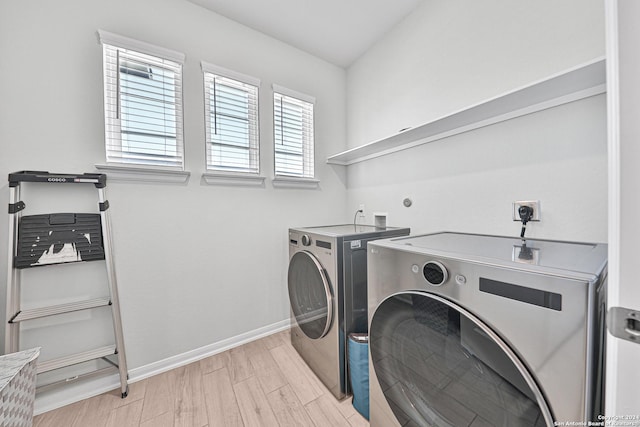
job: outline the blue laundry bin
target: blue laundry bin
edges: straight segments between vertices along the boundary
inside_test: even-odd
[[[349,375],[353,394],[353,406],[360,414],[368,420],[369,418],[369,377],[368,354],[368,334],[353,333],[349,335],[348,346]]]

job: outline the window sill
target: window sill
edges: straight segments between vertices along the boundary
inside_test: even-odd
[[[272,179],[272,184],[274,188],[292,188],[311,189],[315,189],[319,188],[319,180],[315,179],[278,176]]]
[[[217,173],[212,173],[203,173],[202,177],[205,183],[209,185],[218,185],[241,186],[264,187],[265,177],[256,175],[248,174]]]
[[[157,183],[180,184],[184,184],[188,182],[190,176],[190,172],[186,171],[163,169],[155,169],[140,167],[123,166],[108,164],[96,164],[95,168],[102,172],[107,174],[108,181],[119,182],[144,183]]]

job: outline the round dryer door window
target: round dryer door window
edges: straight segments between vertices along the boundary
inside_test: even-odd
[[[553,425],[551,414],[538,387],[526,368],[504,341],[475,316],[447,300],[431,294],[419,292],[407,292],[394,295],[383,301],[374,313],[370,329],[370,350],[376,377],[389,407],[401,425],[413,420],[411,425],[428,426],[501,426],[508,427]]]
[[[291,308],[297,324],[307,337],[314,339],[322,338],[328,332],[332,318],[332,296],[329,284],[321,264],[310,252],[302,251],[297,253],[291,258],[288,271],[288,289]]]

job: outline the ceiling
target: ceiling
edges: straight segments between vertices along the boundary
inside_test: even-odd
[[[244,25],[305,51],[334,64],[345,68],[350,65],[371,46],[425,0],[188,0]]]

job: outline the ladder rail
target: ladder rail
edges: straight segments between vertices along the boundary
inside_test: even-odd
[[[5,336],[5,354],[12,353],[18,351],[19,345],[19,325],[9,323],[10,317],[19,310],[21,297],[20,286],[20,272],[14,268],[14,262],[17,251],[17,240],[15,237],[21,214],[22,211],[12,212],[10,208],[9,216],[8,253],[6,313]],[[9,186],[9,206],[15,206],[20,199],[20,186]]]
[[[118,364],[120,375],[121,389],[124,398],[128,392],[127,379],[127,368],[125,354],[125,347],[120,309],[119,298],[115,269],[115,265],[113,261],[113,249],[110,222],[110,217],[108,213],[109,204],[106,198],[106,191],[103,186],[98,189],[98,194],[103,235],[103,243],[105,255],[105,262],[108,282],[112,299],[112,318],[117,350]]]

